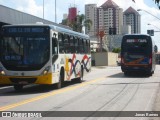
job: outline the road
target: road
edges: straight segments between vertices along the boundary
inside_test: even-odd
[[[160,66],[156,65],[156,70],[154,75],[150,77],[143,75],[137,73],[130,76],[125,76],[121,71],[120,67],[93,67],[91,73],[87,74],[84,78],[82,83],[73,82],[69,82],[64,85],[66,86],[61,89],[54,89],[54,86],[47,87],[49,86],[25,86],[23,91],[19,92],[14,91],[13,87],[9,86],[1,87],[0,90],[0,111],[86,111],[89,113],[81,117],[72,117],[76,115],[76,112],[67,113],[71,117],[63,117],[64,114],[59,113],[63,116],[61,117],[56,117],[50,118],[50,113],[45,113],[46,116],[48,114],[47,119],[56,119],[65,120],[63,119],[72,120],[70,119],[76,120],[74,119],[82,120],[80,119],[89,120],[101,119],[114,120],[129,120],[127,119],[136,120],[159,120],[160,116],[158,117],[136,117],[132,116],[124,117],[113,117],[115,116],[108,117],[104,117],[103,114],[102,112],[98,113],[98,111],[114,111],[118,111],[118,115],[120,115],[120,111],[160,111],[160,70]],[[133,112],[127,114],[141,114],[138,112]],[[101,114],[103,117],[93,117],[97,115]],[[46,119],[45,117],[43,118],[35,118],[38,119]],[[81,115],[84,112],[80,112]]]

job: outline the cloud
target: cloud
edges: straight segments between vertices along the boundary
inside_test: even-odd
[[[18,2],[16,9],[24,12],[29,14],[37,16],[42,18],[43,16],[43,6],[41,5],[37,5],[35,0],[24,0],[20,2]]]

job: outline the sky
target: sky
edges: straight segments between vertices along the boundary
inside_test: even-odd
[[[124,11],[131,6],[131,8],[132,6],[135,10],[140,9],[144,10],[139,12],[141,16],[141,33],[146,34],[148,29],[153,29],[156,31],[160,31],[160,11],[157,6],[154,2],[153,0],[135,0],[135,3],[130,0],[113,0],[119,7],[123,9],[123,11]],[[3,5],[20,11],[37,16],[41,18],[43,18],[43,0],[0,0],[0,5]],[[85,4],[97,4],[98,8],[100,6],[108,0],[56,0],[56,7],[57,23],[59,23],[62,21],[64,12],[65,13],[68,13],[68,8],[71,6],[75,5],[77,8],[79,12],[79,14],[84,14]],[[55,0],[44,0],[44,19],[46,19],[55,22]],[[153,38],[155,42],[155,43],[158,47],[160,52],[160,32],[156,32]],[[159,18],[157,18],[153,16],[157,16]],[[148,14],[151,13],[152,15]],[[147,25],[150,24],[152,25]]]

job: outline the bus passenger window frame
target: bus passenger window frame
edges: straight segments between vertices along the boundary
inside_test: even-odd
[[[69,39],[70,41],[70,39],[68,34],[64,34],[64,52],[66,53],[70,53],[68,47],[69,49],[70,43]]]
[[[75,53],[79,53],[78,46],[78,37],[75,36],[74,38],[75,40],[74,39],[75,45]]]
[[[53,33],[52,42],[52,54],[58,54],[58,40],[56,36],[58,35],[55,33]]]
[[[64,44],[64,34],[62,33],[58,33],[58,37],[59,47],[59,53],[62,53],[60,54],[65,53]]]

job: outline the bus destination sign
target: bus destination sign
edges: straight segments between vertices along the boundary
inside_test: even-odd
[[[44,27],[6,27],[4,30],[8,33],[46,33],[46,30],[48,30]]]

